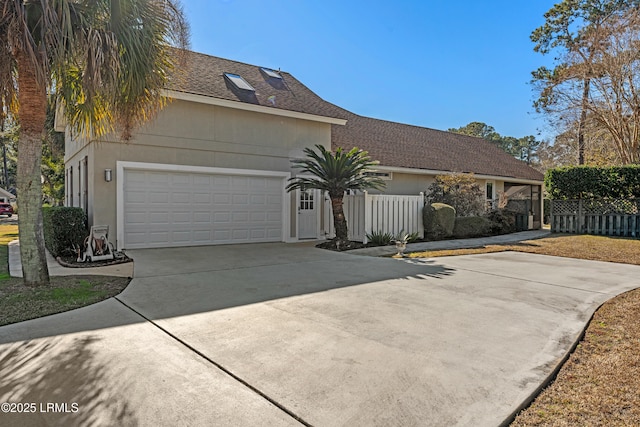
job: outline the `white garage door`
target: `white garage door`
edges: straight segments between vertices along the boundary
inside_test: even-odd
[[[171,172],[165,171],[124,169],[123,203],[124,247],[129,249],[158,247],[281,241],[283,234],[283,188],[285,184],[283,177]]]

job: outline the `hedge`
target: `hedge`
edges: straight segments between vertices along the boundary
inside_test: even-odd
[[[467,238],[487,236],[491,234],[492,223],[488,218],[481,216],[473,216],[471,217],[457,217],[455,220],[455,225],[453,231],[453,236],[456,238]]]
[[[83,209],[78,207],[56,207],[47,207],[43,208],[43,218],[45,245],[54,257],[65,255],[75,255],[73,249],[74,245],[80,246],[88,234],[87,221],[85,213]]]
[[[456,218],[456,211],[452,206],[441,203],[434,203],[429,205],[425,205],[423,209],[423,222],[425,238],[434,239],[438,240],[444,238],[449,237],[453,234],[453,230]]]
[[[622,199],[633,198],[640,198],[640,165],[629,165],[625,166],[599,167],[580,166],[574,167],[566,167],[548,170],[545,175],[545,186],[550,199],[573,199],[606,198]]]

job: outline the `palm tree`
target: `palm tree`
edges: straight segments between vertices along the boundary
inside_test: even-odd
[[[343,209],[343,198],[346,190],[384,189],[385,183],[378,177],[366,174],[373,166],[377,165],[378,161],[373,161],[368,157],[368,153],[355,147],[346,153],[341,147],[333,154],[325,149],[322,145],[316,145],[317,152],[309,147],[304,149],[307,158],[292,160],[293,167],[300,169],[302,174],[310,174],[314,177],[298,176],[290,179],[286,189],[289,192],[296,189],[304,190],[311,189],[318,189],[328,193],[331,201],[336,238],[340,245],[348,241],[348,232],[347,223]]]
[[[134,128],[149,118],[163,106],[162,90],[179,58],[172,46],[187,47],[188,28],[177,0],[0,0],[0,120],[10,112],[19,123],[18,162],[19,234],[24,282],[28,285],[46,284],[49,280],[44,245],[41,204],[42,200],[41,169],[42,140],[44,135],[48,95],[54,96],[73,132],[87,139],[118,130],[124,140],[129,139]]]

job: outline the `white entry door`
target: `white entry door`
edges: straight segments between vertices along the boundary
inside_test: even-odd
[[[318,200],[318,190],[298,190],[298,239],[314,239],[318,237],[318,215],[319,211]]]

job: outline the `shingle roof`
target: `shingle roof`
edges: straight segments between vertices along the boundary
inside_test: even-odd
[[[347,120],[346,126],[332,124],[332,147],[351,148],[355,146],[369,152],[371,158],[377,160],[384,166],[455,172],[471,172],[477,174],[543,181],[542,174],[483,139],[421,127],[359,116],[325,101],[288,73],[278,70],[283,80],[271,78],[257,66],[188,51],[187,60],[188,73],[183,81],[173,83],[169,88],[178,91],[255,104],[275,108]],[[233,73],[241,76],[254,88],[255,92],[239,90],[224,78],[224,73]]]
[[[346,126],[332,125],[332,147],[351,148],[355,146],[369,152],[371,158],[379,161],[381,165],[385,166],[468,173],[543,181],[543,175],[523,162],[513,157],[484,139],[421,127],[364,117],[348,113]]]
[[[335,114],[337,111],[326,109],[326,102],[312,92],[287,72],[275,70],[284,78],[280,79],[270,77],[261,70],[261,66],[257,66],[194,52],[188,52],[186,59],[186,67],[188,71],[182,78],[171,83],[168,89],[189,93],[214,97],[227,100],[244,102],[267,107],[335,118],[345,118]],[[255,92],[238,89],[224,77],[224,72],[239,75],[254,88]]]

